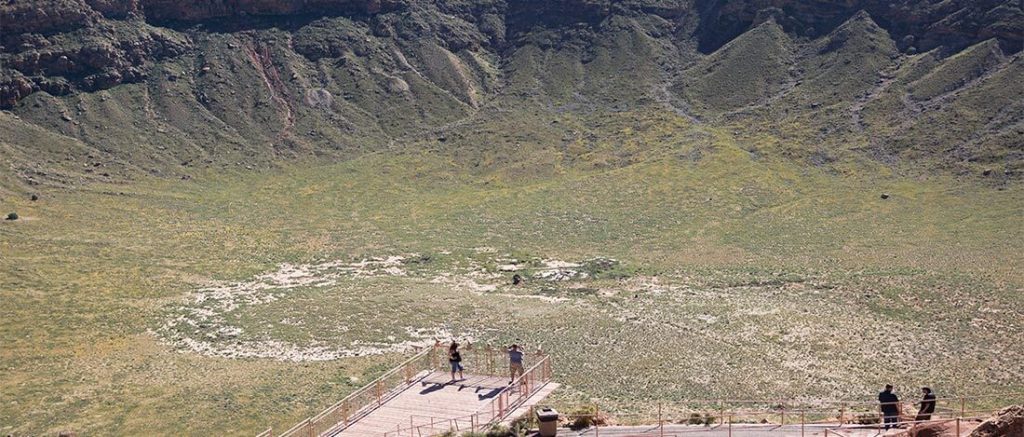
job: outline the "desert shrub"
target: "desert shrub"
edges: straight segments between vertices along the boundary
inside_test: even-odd
[[[703,418],[703,423],[705,426],[709,426],[713,425],[716,421],[715,417],[709,414],[705,414]]]
[[[594,426],[595,422],[596,408],[591,406],[586,406],[577,408],[569,412],[566,416],[569,422],[569,429],[576,430],[587,428]]]
[[[484,434],[484,437],[513,437],[514,435],[508,427],[504,425],[499,424],[494,426]]]
[[[528,435],[529,431],[532,427],[532,421],[533,417],[522,417],[512,422],[510,428],[510,435],[518,437]]]
[[[855,416],[854,420],[857,424],[864,425],[871,425],[880,423],[881,419],[877,414],[873,413],[865,413],[863,414],[859,414]]]
[[[636,272],[634,268],[628,267],[624,265],[618,260],[607,258],[594,258],[583,262],[582,270],[588,273],[590,277],[597,279],[622,279],[635,276]]]
[[[704,423],[704,420],[702,416],[698,413],[691,413],[691,414],[687,422],[688,424],[693,425],[700,425]]]
[[[7,215],[6,219],[9,220],[13,221],[14,220],[18,220],[19,218],[18,214],[16,212],[12,212]]]
[[[573,430],[578,430],[588,428],[594,425],[593,417],[585,415],[579,415],[574,417],[570,416],[571,417],[569,425],[569,428]]]

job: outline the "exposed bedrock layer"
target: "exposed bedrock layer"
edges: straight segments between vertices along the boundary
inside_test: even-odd
[[[796,123],[821,136],[854,143],[864,139],[868,156],[889,162],[927,157],[979,166],[966,171],[1015,177],[1022,161],[1024,90],[1020,86],[1023,15],[1018,1],[913,1],[507,0],[253,0],[181,2],[165,0],[15,0],[0,4],[0,105],[13,173],[30,182],[55,178],[64,162],[80,173],[84,156],[100,157],[153,174],[183,176],[190,167],[217,164],[259,167],[281,158],[377,150],[411,135],[442,137],[436,131],[458,129],[470,116],[500,123],[502,110],[534,115],[537,108],[586,114],[595,110],[619,111],[658,106],[697,121]],[[453,134],[448,146],[479,147],[475,131]],[[835,158],[825,149],[796,155],[819,166]],[[105,168],[93,174],[120,175],[120,168]],[[515,130],[530,130],[522,116]]]
[[[443,15],[432,17],[443,30],[467,28],[486,36],[489,43],[500,44],[539,28],[572,29],[581,24],[596,24],[612,15],[648,15],[672,22],[678,44],[696,43],[701,50],[709,53],[754,26],[773,18],[785,31],[802,36],[823,36],[861,9],[867,11],[881,27],[887,29],[902,50],[924,51],[939,46],[963,47],[982,40],[997,38],[1009,52],[1019,51],[1024,23],[1019,1],[1004,0],[930,2],[875,0],[816,1],[756,0],[723,2],[716,0],[510,0],[506,1],[346,0],[282,0],[200,1],[140,0],[120,2],[107,0],[16,0],[0,6],[0,21],[4,22],[0,105],[7,107],[37,89],[59,94],[76,89],[93,90],[144,79],[146,63],[180,54],[193,48],[184,34],[161,27],[166,25],[181,30],[195,25],[214,30],[241,21],[252,23],[262,16],[264,25],[287,24],[330,16],[346,16],[372,24],[380,37],[386,35],[394,23],[427,10]],[[425,26],[415,23],[402,27],[414,33]]]

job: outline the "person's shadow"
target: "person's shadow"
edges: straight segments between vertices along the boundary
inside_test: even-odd
[[[503,389],[504,388],[495,388],[484,394],[477,394],[478,398],[478,400],[482,400],[492,398],[500,393]]]
[[[447,384],[439,383],[434,383],[419,392],[420,395],[426,395],[433,392],[443,389]]]

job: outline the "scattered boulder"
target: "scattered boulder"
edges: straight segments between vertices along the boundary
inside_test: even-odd
[[[1016,405],[1007,407],[1000,411],[993,417],[980,424],[968,437],[990,437],[1013,436],[1024,436],[1024,405]]]
[[[33,201],[38,201],[39,199],[39,195],[37,194],[33,194],[30,196],[30,200]]]
[[[881,199],[886,200],[884,199],[889,199],[890,195],[891,194],[886,193],[882,193],[880,196]]]
[[[992,170],[990,169],[986,169],[981,173],[985,176],[989,176],[992,174]]]
[[[333,95],[327,90],[323,88],[314,88],[306,91],[304,100],[307,106],[324,109],[328,109],[334,104]]]
[[[955,435],[955,429],[953,424],[948,422],[943,422],[941,423],[925,423],[916,425],[905,431],[896,435],[899,437],[939,437]]]
[[[523,280],[522,276],[518,274],[514,274],[512,278],[512,283],[513,285],[517,285],[521,284]]]
[[[19,219],[19,215],[15,212],[12,212],[7,215],[6,220],[11,221],[17,220]]]
[[[402,79],[398,77],[393,76],[389,77],[386,85],[389,92],[394,93],[405,93],[410,91],[410,87],[407,82]]]

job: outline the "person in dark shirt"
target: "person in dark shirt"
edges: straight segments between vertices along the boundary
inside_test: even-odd
[[[463,379],[463,367],[461,364],[461,355],[458,349],[459,345],[457,342],[452,342],[452,343],[449,349],[449,360],[451,367],[451,380],[453,383],[456,379],[455,376],[457,371],[460,379]]]
[[[882,392],[879,393],[878,397],[880,409],[883,419],[883,425],[886,430],[897,427],[898,425],[900,410],[899,400],[896,394],[892,393],[892,385],[887,384]]]
[[[524,374],[523,359],[523,353],[517,344],[513,344],[507,349],[510,365],[510,385],[514,383],[515,378]]]
[[[936,398],[930,387],[922,387],[923,397],[919,404],[920,408],[914,421],[927,421],[931,419],[931,415],[934,413],[936,402]]]

